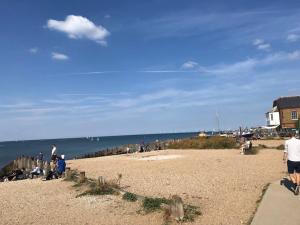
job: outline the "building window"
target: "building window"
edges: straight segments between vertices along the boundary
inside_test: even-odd
[[[294,120],[298,120],[298,115],[297,111],[292,111],[291,114],[291,119]]]
[[[273,114],[271,112],[271,116],[270,114],[271,117],[271,120],[273,120]]]

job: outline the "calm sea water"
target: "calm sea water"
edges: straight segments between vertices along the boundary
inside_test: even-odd
[[[50,158],[51,150],[51,145],[56,144],[58,153],[59,155],[64,154],[67,160],[83,154],[90,153],[105,149],[127,144],[138,144],[142,142],[146,143],[153,142],[156,140],[161,140],[178,139],[190,137],[197,135],[197,133],[173,133],[169,134],[157,134],[137,135],[115,136],[100,137],[86,138],[78,138],[58,139],[40,140],[20,141],[0,142],[0,168],[1,168],[19,156],[25,155],[26,156],[36,156],[41,150],[45,156],[48,160]]]

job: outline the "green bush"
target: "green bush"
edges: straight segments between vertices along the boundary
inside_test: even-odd
[[[180,140],[176,142],[172,142],[169,144],[169,148],[178,149],[224,149],[237,148],[238,146],[235,139],[230,137],[226,137],[214,136],[212,137],[200,137],[188,139]]]
[[[146,197],[143,202],[143,208],[146,213],[152,212],[160,209],[160,207],[162,203],[166,204],[170,204],[170,200],[163,198],[150,198]]]
[[[118,194],[118,186],[112,182],[107,182],[100,185],[90,185],[90,189],[78,195],[77,197],[85,196],[86,195],[109,195]]]
[[[137,195],[134,194],[129,192],[126,192],[123,196],[122,198],[125,200],[132,202],[138,201],[137,200]]]
[[[117,193],[114,189],[110,187],[105,188],[95,187],[97,188],[93,188],[82,193],[76,196],[79,197],[87,195],[112,195]]]

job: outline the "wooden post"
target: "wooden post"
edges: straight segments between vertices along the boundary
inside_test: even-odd
[[[24,156],[22,156],[21,159],[21,168],[25,168],[26,167],[25,163],[25,159],[26,160]]]
[[[27,170],[30,171],[32,170],[32,159],[30,157],[26,157],[26,162],[27,160],[26,164]]]
[[[175,195],[173,196],[172,197],[172,201],[170,206],[171,216],[175,218],[177,220],[181,220],[185,217],[184,216],[183,201],[182,200],[179,196]]]
[[[14,160],[13,163],[13,170],[14,170],[18,168],[17,161],[18,160]]]
[[[28,167],[27,161],[28,163],[28,158],[24,156],[23,159],[23,169],[24,167],[27,172],[28,170],[27,165]]]
[[[65,169],[65,173],[66,179],[70,179],[71,177],[71,172],[70,167],[66,167]]]
[[[85,171],[81,171],[80,173],[79,180],[80,183],[84,183],[85,181]]]
[[[98,179],[98,184],[97,182],[98,186],[103,186],[105,182],[105,179],[101,176],[99,176]]]
[[[16,169],[19,169],[20,167],[20,159],[18,157],[16,160]]]
[[[48,175],[49,169],[49,165],[47,161],[44,162],[44,167],[43,172],[45,179]]]

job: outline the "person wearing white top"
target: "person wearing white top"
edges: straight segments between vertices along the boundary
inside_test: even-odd
[[[57,148],[55,144],[53,144],[52,147],[51,156],[51,160],[55,161],[57,156]]]
[[[285,146],[283,158],[283,161],[287,163],[287,167],[289,175],[291,180],[294,184],[294,191],[295,195],[299,195],[300,183],[300,140],[295,138],[295,134],[291,134],[291,139],[285,141]]]
[[[39,167],[35,167],[30,173],[31,175],[31,179],[33,179],[34,175],[38,175],[36,176],[40,175],[41,171]]]

